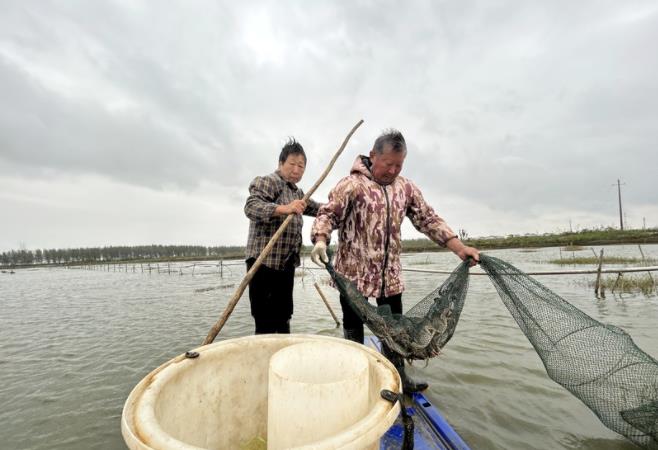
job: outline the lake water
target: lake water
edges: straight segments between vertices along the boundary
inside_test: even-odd
[[[148,372],[177,355],[199,345],[224,308],[244,274],[243,264],[225,266],[221,278],[216,268],[196,268],[193,276],[189,267],[174,269],[172,273],[141,272],[140,265],[128,272],[55,269],[27,269],[0,275],[0,396],[0,447],[10,449],[125,449],[119,428],[123,403],[131,390]],[[472,276],[466,303],[455,335],[439,358],[413,366],[409,372],[430,382],[428,396],[473,449],[633,449],[637,447],[607,428],[576,398],[548,378],[536,353],[511,317],[486,276]],[[595,275],[538,276],[539,281],[597,320],[618,326],[629,332],[638,346],[654,358],[658,357],[658,297],[628,294],[597,300],[589,283]],[[324,283],[328,277],[320,270],[307,270],[296,281],[293,332],[342,336],[312,284],[318,280],[336,313],[340,315],[337,292]],[[557,269],[546,261],[560,257],[559,248],[546,248],[535,251],[505,250],[486,252],[528,271]],[[409,308],[447,277],[443,275],[406,272],[405,309]],[[458,264],[457,258],[447,252],[403,255],[403,265],[407,268],[453,270]],[[253,329],[246,292],[217,340],[251,334]],[[605,254],[640,257],[637,246],[606,246]],[[658,245],[642,246],[647,257],[658,258]],[[574,255],[593,255],[589,248]],[[573,254],[562,251],[563,259]]]

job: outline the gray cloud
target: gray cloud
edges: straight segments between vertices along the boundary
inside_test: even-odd
[[[367,152],[379,131],[392,125],[405,133],[411,150],[403,173],[416,181],[440,211],[446,201],[449,216],[466,217],[468,227],[489,235],[519,231],[517,225],[549,231],[567,214],[582,214],[596,223],[616,215],[613,182],[621,177],[630,211],[654,214],[657,197],[653,172],[657,165],[658,61],[648,49],[658,40],[658,8],[651,2],[556,2],[548,4],[474,1],[460,2],[341,2],[318,4],[298,1],[270,2],[169,3],[166,8],[146,2],[8,2],[0,19],[0,173],[29,180],[95,175],[115,183],[169,193],[183,191],[193,200],[216,188],[230,196],[215,201],[233,206],[230,214],[242,215],[240,205],[250,178],[275,168],[278,149],[288,135],[295,135],[308,150],[309,166],[304,183],[311,184],[351,126],[360,118],[367,120],[318,194],[325,196],[331,184],[346,174],[355,154]]]

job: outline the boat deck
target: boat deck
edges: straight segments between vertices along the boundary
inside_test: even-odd
[[[412,417],[414,424],[414,450],[471,450],[459,435],[446,420],[440,412],[427,398],[423,393],[415,393],[411,396],[405,396],[404,405],[408,414]],[[380,440],[380,450],[399,450],[402,445],[404,434],[404,429],[401,415]],[[366,336],[366,345],[380,350],[379,340],[373,336]]]
[[[416,393],[411,397],[405,396],[405,408],[414,421],[414,450],[470,450],[467,445],[439,412],[422,393]],[[380,450],[400,450],[404,432],[401,415],[380,440]]]

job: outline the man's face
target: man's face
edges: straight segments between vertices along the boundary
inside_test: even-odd
[[[291,154],[287,156],[286,162],[279,163],[279,171],[283,179],[289,182],[297,183],[301,180],[305,170],[305,164],[306,164],[304,156],[301,154]]]
[[[387,185],[393,182],[400,173],[406,156],[406,152],[394,152],[390,144],[384,145],[383,153],[379,154],[372,150],[370,153],[370,159],[372,163],[371,170],[374,180],[383,185]]]

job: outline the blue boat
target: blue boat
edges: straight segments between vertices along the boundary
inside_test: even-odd
[[[415,393],[411,396],[405,396],[405,407],[408,415],[412,417],[414,424],[414,450],[471,450],[468,446],[442,415],[437,408],[436,409],[423,393]],[[399,450],[402,446],[404,435],[404,428],[401,415],[380,440],[380,450]],[[365,344],[380,350],[380,342],[375,336],[367,336]]]

